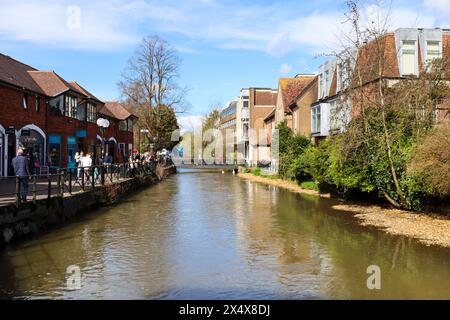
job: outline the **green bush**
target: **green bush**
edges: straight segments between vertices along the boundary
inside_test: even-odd
[[[319,191],[319,189],[317,183],[313,181],[305,181],[300,184],[300,185],[302,189],[311,190]]]

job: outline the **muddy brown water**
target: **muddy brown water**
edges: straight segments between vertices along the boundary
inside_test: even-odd
[[[83,215],[69,224],[7,247],[0,252],[0,298],[7,299],[444,299],[450,299],[450,249],[427,247],[409,238],[390,235],[374,228],[361,227],[352,215],[332,210],[333,200],[295,194],[278,188],[243,180],[230,174],[184,170],[165,181],[131,196],[119,205]],[[367,286],[367,268],[372,265],[379,266],[381,273],[381,290],[369,290]],[[76,290],[67,286],[69,265],[80,269],[80,288]]]

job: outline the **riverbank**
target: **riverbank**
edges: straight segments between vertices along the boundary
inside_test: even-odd
[[[363,226],[371,226],[383,229],[387,233],[391,234],[411,237],[428,246],[433,245],[450,248],[450,217],[431,213],[419,213],[387,208],[375,205],[366,205],[347,203],[345,202],[331,207],[338,212],[353,214]],[[317,191],[303,189],[297,183],[280,179],[274,179],[261,176],[256,176],[250,173],[239,173],[239,177],[244,179],[275,186],[289,190],[298,193],[318,196],[324,198],[331,198],[331,194],[322,194]]]

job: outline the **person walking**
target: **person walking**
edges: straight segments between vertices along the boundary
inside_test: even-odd
[[[19,180],[19,185],[20,191],[19,202],[26,202],[28,193],[28,181],[30,178],[30,170],[28,160],[24,155],[23,149],[18,149],[16,157],[12,161],[12,166],[14,170],[16,176]]]

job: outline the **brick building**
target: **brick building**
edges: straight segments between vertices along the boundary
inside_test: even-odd
[[[351,86],[353,94],[357,94],[361,90],[365,91],[363,96],[370,97],[376,95],[376,83],[380,78],[379,57],[382,56],[382,80],[386,82],[387,86],[391,87],[404,79],[414,79],[427,71],[434,58],[450,59],[450,30],[437,28],[433,29],[400,28],[381,37],[377,44],[373,41],[368,43],[358,52],[349,52],[340,57],[328,61],[320,67],[318,78],[318,99],[311,105],[311,128],[313,139],[316,142],[327,136],[344,131],[351,118],[359,114],[358,100],[351,93],[346,98],[344,92]],[[436,120],[441,121],[450,116],[448,100],[444,100],[442,104],[435,107]],[[450,70],[446,70],[449,75]]]
[[[15,157],[16,151],[21,144],[38,154],[41,159],[45,159],[47,144],[47,138],[46,131],[48,123],[46,115],[47,103],[47,99],[46,95],[33,79],[29,72],[35,69],[0,53],[0,166],[0,172],[1,176],[13,175],[11,164],[12,157]]]
[[[76,82],[69,82],[65,80],[54,71],[40,71],[4,55],[0,54],[0,130],[1,176],[12,175],[10,168],[11,160],[19,147],[23,147],[38,160],[42,166],[47,166],[51,169],[75,166],[75,152],[91,153],[95,160],[101,159],[103,149],[107,150],[113,157],[115,162],[122,162],[133,150],[133,137],[132,128],[137,118],[119,103],[110,103],[106,104]],[[103,135],[96,122],[99,117],[107,118],[110,122],[110,126]]]
[[[270,149],[269,142],[267,138],[267,134],[262,131],[266,129],[264,120],[268,114],[274,110],[276,106],[278,94],[278,90],[267,88],[249,88],[249,127],[250,131],[249,140],[249,149],[247,161],[250,165],[257,165],[258,161],[264,161],[262,160],[270,161]],[[260,134],[264,133],[264,135]]]

